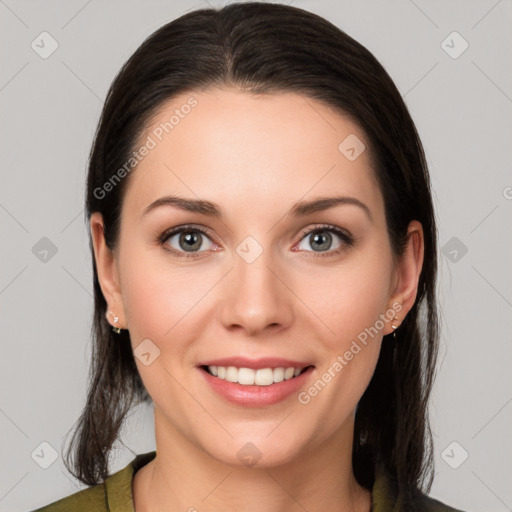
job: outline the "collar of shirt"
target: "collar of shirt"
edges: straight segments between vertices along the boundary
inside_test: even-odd
[[[132,488],[133,477],[136,471],[148,463],[156,457],[156,451],[149,452],[137,455],[125,468],[115,473],[105,480],[105,486],[108,504],[110,512],[135,512],[134,508]],[[388,481],[384,472],[377,468],[375,479],[371,494],[372,498],[372,507],[370,512],[389,512],[393,510],[396,502],[396,497],[394,496]]]

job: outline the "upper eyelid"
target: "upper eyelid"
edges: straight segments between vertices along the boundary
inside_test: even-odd
[[[333,232],[340,237],[340,233],[337,233],[340,231],[350,238],[354,238],[350,231],[344,228],[328,224],[324,224],[313,228],[306,228],[300,232],[302,237],[312,234],[313,232],[329,231]]]
[[[208,236],[212,238],[211,233],[214,233],[210,229],[203,226],[195,225],[189,225],[177,226],[164,231],[159,238],[164,241],[171,237],[181,233],[185,231],[197,231]]]

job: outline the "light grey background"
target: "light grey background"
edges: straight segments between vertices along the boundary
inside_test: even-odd
[[[0,510],[12,512],[36,508],[82,489],[65,471],[61,457],[64,438],[84,407],[91,344],[89,336],[92,310],[92,277],[87,228],[82,218],[87,157],[105,94],[115,74],[146,36],[168,21],[194,9],[209,6],[205,1],[114,1],[84,0],[39,2],[0,0],[1,67],[0,72],[1,139],[0,204],[1,248],[0,254],[1,384],[0,409]],[[512,137],[512,2],[508,0],[438,1],[414,0],[375,1],[294,0],[291,4],[321,14],[367,47],[384,65],[403,94],[422,138],[431,170],[440,232],[440,301],[443,325],[439,370],[432,401],[436,469],[431,496],[471,512],[512,511],[512,385],[510,376],[512,363]],[[117,470],[127,464],[135,454],[155,449],[151,408],[143,407],[133,413],[114,458]],[[45,470],[37,456],[43,442],[51,444],[58,458]],[[40,52],[51,49],[49,36],[39,36],[45,30],[58,42],[58,49],[45,60],[31,46],[32,42]],[[45,254],[37,243],[47,236],[58,252]],[[470,45],[459,57],[453,58],[463,48],[464,40]],[[209,0],[212,6],[222,6],[224,2]]]

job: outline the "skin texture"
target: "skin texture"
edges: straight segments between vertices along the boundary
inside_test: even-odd
[[[91,215],[91,228],[100,283],[110,311],[119,317],[118,326],[129,329],[133,348],[148,338],[161,352],[149,367],[136,360],[140,375],[154,403],[157,457],[135,475],[133,486],[136,511],[173,510],[273,512],[290,511],[370,511],[370,493],[354,479],[351,462],[355,408],[375,371],[383,335],[392,332],[391,324],[399,325],[414,303],[423,259],[423,231],[417,220],[410,223],[407,249],[398,261],[393,258],[385,222],[384,204],[371,164],[369,141],[358,125],[319,102],[295,93],[256,95],[228,88],[188,92],[165,103],[147,127],[141,141],[193,95],[198,104],[156,145],[131,174],[122,209],[119,245],[112,253],[104,244],[101,214]],[[350,346],[359,333],[372,326],[396,304],[402,307],[395,321],[389,321],[307,405],[299,403],[295,394],[269,407],[242,407],[228,402],[208,386],[196,365],[201,361],[233,355],[286,357],[315,365],[305,390],[314,383]],[[143,210],[156,199],[170,194],[216,202],[226,214],[222,220],[168,206],[160,207],[142,217]],[[189,222],[209,229],[211,235],[203,236],[198,258],[189,258],[178,233],[164,242],[185,256],[177,258],[156,241],[164,231]],[[359,206],[344,204],[303,217],[285,215],[294,203],[326,196],[354,196],[368,206],[372,219]],[[356,239],[351,247],[331,231],[331,245],[322,250],[311,235],[302,235],[305,229],[321,228],[326,223],[345,229]],[[355,161],[349,161],[337,147],[351,133],[366,144],[366,149]],[[253,262],[248,264],[235,250],[248,235],[255,238],[264,252]],[[249,441],[263,454],[255,465],[247,468],[236,454]]]

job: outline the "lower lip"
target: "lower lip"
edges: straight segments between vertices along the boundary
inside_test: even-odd
[[[315,368],[311,366],[304,372],[296,377],[266,386],[250,385],[243,385],[231,382],[215,377],[202,368],[198,368],[203,375],[209,385],[220,395],[232,403],[245,406],[258,407],[279,403],[304,386],[306,380]]]

